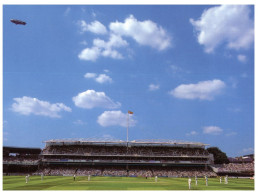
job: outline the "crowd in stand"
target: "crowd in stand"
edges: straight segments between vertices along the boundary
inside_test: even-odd
[[[183,159],[179,157],[171,158],[166,158],[160,159],[157,157],[153,157],[149,158],[144,156],[128,158],[126,158],[123,156],[105,156],[99,157],[101,156],[96,157],[84,156],[78,156],[74,157],[68,156],[61,158],[57,158],[57,156],[45,156],[42,160],[44,163],[45,161],[52,162],[63,162],[67,161],[72,162],[99,162],[118,163],[126,163],[124,162],[131,163],[147,163],[151,164],[158,163],[175,163],[179,164],[180,163],[198,163],[203,164],[208,162],[208,159],[204,158],[198,158],[190,157]]]
[[[27,156],[4,156],[3,158],[3,162],[6,163],[26,163],[24,164],[29,163],[27,164],[32,163],[36,163],[40,160],[39,159],[38,155],[31,155]]]
[[[128,170],[124,167],[113,166],[109,167],[89,167],[87,166],[78,168],[77,167],[58,166],[60,167],[50,167],[39,170],[34,174],[55,175],[69,175],[86,176],[90,175],[95,176],[118,176],[141,177],[152,177],[156,176],[161,177],[195,177],[193,176],[202,177],[206,176],[209,177],[213,177],[218,176],[212,170],[199,167],[144,167],[138,166],[130,167]]]
[[[116,167],[113,167],[109,168],[105,168],[102,173],[103,176],[127,176],[127,170],[124,168]]]
[[[253,172],[254,170],[254,163],[230,163],[228,164],[224,164],[220,166],[218,166],[218,172]]]
[[[102,169],[98,167],[93,168],[91,167],[82,167],[78,169],[77,168],[76,174],[79,175],[88,175],[101,176],[102,174]]]
[[[172,168],[164,167],[157,170],[154,170],[154,175],[161,176],[176,177],[174,176],[181,177],[193,177],[195,176],[200,177],[205,176],[205,175],[209,177],[213,177],[217,176],[217,174],[209,169],[207,169],[196,167],[182,167]]]
[[[107,146],[97,146],[77,145],[71,145],[67,146],[50,146],[46,147],[43,151],[43,154],[71,154],[92,155],[122,155],[145,156],[204,156],[208,155],[208,153],[205,149],[197,148],[180,148],[174,147],[176,148],[170,147],[151,147],[139,146],[129,147]]]

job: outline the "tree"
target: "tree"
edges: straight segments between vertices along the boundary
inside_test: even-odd
[[[213,154],[214,158],[214,163],[217,164],[228,164],[229,162],[228,158],[226,154],[227,153],[222,152],[218,147],[209,147],[211,148],[207,148],[207,151],[212,154]]]

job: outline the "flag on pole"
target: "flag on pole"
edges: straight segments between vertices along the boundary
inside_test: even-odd
[[[133,114],[133,112],[132,111],[128,111],[128,114]]]

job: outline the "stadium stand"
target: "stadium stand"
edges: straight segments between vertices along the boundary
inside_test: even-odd
[[[15,174],[26,174],[35,172],[39,167],[40,163],[40,159],[41,149],[39,148],[30,148],[10,147],[3,147],[3,170],[4,174],[8,175]]]
[[[213,165],[214,171],[219,175],[239,176],[243,176],[250,177],[254,176],[254,162],[243,162],[241,163],[232,163],[220,165]]]
[[[86,176],[90,175],[95,176],[117,176],[140,177],[194,177],[192,176],[203,177],[205,176],[212,177],[225,174],[237,169],[241,169],[238,173],[248,172],[253,173],[254,166],[246,165],[238,166],[231,164],[218,166],[213,164],[213,155],[208,153],[206,149],[207,144],[192,142],[165,140],[136,140],[127,142],[119,140],[76,139],[66,139],[62,140],[53,140],[45,141],[45,146],[43,150],[36,148],[22,148],[4,147],[4,173],[8,174],[19,173],[28,173],[36,175],[56,175],[65,176],[69,175]]]
[[[53,140],[45,141],[46,145],[42,152],[42,170],[50,174],[67,175],[67,174],[88,175],[117,176],[133,176],[150,177],[154,176],[175,177],[186,177],[191,175],[195,175],[203,177],[205,174],[209,176],[217,176],[208,166],[213,160],[213,156],[206,151],[206,144],[191,142],[186,142],[166,140],[142,140],[126,142],[119,140],[103,140],[81,139],[79,140]],[[47,166],[49,170],[45,170]],[[57,170],[56,166],[60,167]]]

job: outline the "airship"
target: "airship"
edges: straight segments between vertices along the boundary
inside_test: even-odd
[[[18,24],[22,25],[26,25],[26,22],[19,20],[15,19],[11,19],[10,21],[15,24],[18,25]]]

